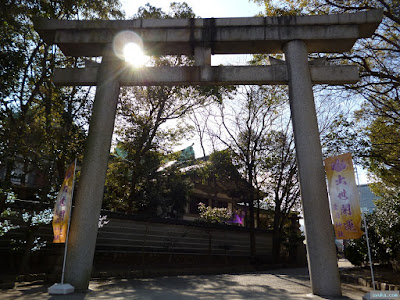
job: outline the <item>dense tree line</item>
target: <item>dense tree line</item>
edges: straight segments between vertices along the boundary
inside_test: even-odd
[[[16,191],[19,198],[32,197],[43,202],[48,202],[48,197],[57,190],[67,165],[81,155],[86,133],[92,98],[91,90],[80,88],[62,88],[54,86],[51,79],[55,67],[82,65],[82,59],[65,58],[56,47],[45,43],[34,29],[33,22],[34,18],[41,17],[56,19],[98,19],[121,18],[123,15],[118,1],[63,1],[7,0],[0,3],[1,20],[0,27],[0,165],[4,177],[1,181],[1,189],[8,192],[16,179],[24,187],[29,174],[35,173],[36,177],[41,176],[40,190],[25,195],[22,190]],[[0,196],[0,210],[4,208],[5,194]]]

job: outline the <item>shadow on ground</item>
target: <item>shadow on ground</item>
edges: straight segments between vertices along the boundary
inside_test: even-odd
[[[139,299],[143,300],[152,299],[156,300],[203,299],[297,299],[311,299],[306,295],[311,293],[308,272],[304,267],[297,269],[285,269],[273,270],[268,272],[241,274],[210,275],[186,276],[175,276],[151,278],[125,279],[115,279],[92,281],[90,285],[90,290],[84,293],[77,293],[70,295],[60,295],[52,296],[47,294],[47,286],[31,284],[21,284],[14,289],[1,294],[0,299],[53,299],[57,300],[66,299]],[[355,298],[351,297],[349,299],[360,299],[360,297]],[[316,299],[329,299],[316,297]]]

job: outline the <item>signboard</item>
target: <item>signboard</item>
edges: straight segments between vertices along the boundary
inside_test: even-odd
[[[75,169],[75,162],[68,168],[63,183],[57,198],[55,205],[53,219],[53,226],[54,238],[53,243],[65,243],[67,237],[68,225],[70,216],[70,212],[72,204],[72,198],[74,181]]]
[[[351,153],[347,153],[342,155],[330,157],[325,160],[325,168],[328,180],[328,187],[331,209],[332,218],[334,223],[335,234],[337,239],[355,239],[359,238],[363,235],[363,231],[361,229],[361,213],[359,200],[359,196],[355,179]]]

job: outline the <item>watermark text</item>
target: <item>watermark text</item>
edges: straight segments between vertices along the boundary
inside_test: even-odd
[[[370,299],[400,299],[400,291],[371,291],[370,294]]]

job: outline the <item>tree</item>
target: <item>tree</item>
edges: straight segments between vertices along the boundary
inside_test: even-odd
[[[278,117],[278,110],[284,101],[284,97],[280,90],[275,87],[260,87],[250,86],[244,88],[241,97],[237,97],[230,106],[229,103],[222,103],[219,107],[218,114],[214,117],[215,125],[210,125],[209,133],[220,142],[221,146],[228,149],[231,153],[235,165],[239,166],[239,170],[246,181],[250,189],[246,190],[246,202],[249,207],[249,225],[250,229],[255,229],[255,217],[254,202],[259,200],[259,196],[257,191],[260,168],[265,154],[268,150],[268,138],[273,122]],[[255,254],[255,244],[254,231],[251,231],[250,239],[251,251],[253,257]]]
[[[120,18],[124,15],[119,10],[119,2],[115,0],[108,1],[98,0],[90,1],[60,1],[10,0],[0,2],[0,37],[2,41],[0,48],[0,171],[3,175],[0,179],[0,213],[6,211],[6,202],[8,195],[13,194],[19,199],[39,200],[40,204],[33,212],[28,212],[26,221],[29,225],[29,234],[26,239],[25,257],[21,261],[26,261],[35,241],[34,236],[37,226],[36,217],[46,211],[59,187],[65,172],[65,167],[81,154],[86,135],[86,129],[91,102],[90,89],[78,88],[62,88],[53,86],[52,79],[54,68],[62,66],[76,66],[84,64],[82,58],[66,59],[56,46],[46,44],[34,29],[33,22],[34,18],[41,17],[56,19],[97,19]],[[33,175],[42,182],[32,189],[27,189],[28,175]],[[20,184],[13,184],[16,180]]]
[[[58,19],[99,18],[121,17],[122,13],[118,11],[118,1],[102,1],[98,0],[88,3],[84,1],[67,2],[51,1],[44,3],[36,1],[1,1],[0,11],[2,22],[0,26],[0,36],[2,40],[0,51],[0,120],[0,167],[4,172],[4,177],[1,181],[1,187],[6,190],[10,190],[12,180],[17,179],[24,185],[28,174],[34,172],[44,174],[42,189],[38,194],[37,198],[46,202],[47,196],[60,181],[64,174],[65,166],[81,153],[82,145],[86,135],[85,128],[87,121],[87,111],[90,107],[90,94],[87,90],[79,88],[60,88],[53,85],[51,79],[55,67],[82,64],[81,60],[72,59],[66,60],[57,48],[47,44],[40,39],[33,26],[33,17],[44,17]],[[5,197],[1,197],[0,209],[4,208]],[[22,170],[19,174],[15,174],[16,169]],[[23,197],[22,192],[18,191],[18,196]]]
[[[244,88],[244,92],[230,103],[226,101],[220,105],[218,113],[213,116],[201,116],[209,121],[207,131],[198,126],[202,133],[211,134],[213,138],[219,141],[220,147],[224,147],[227,155],[223,155],[224,152],[214,152],[209,159],[218,154],[217,159],[220,163],[211,168],[209,173],[232,182],[236,182],[236,194],[248,204],[250,212],[248,225],[253,229],[256,216],[259,225],[260,199],[264,199],[264,207],[271,208],[274,212],[274,220],[270,227],[273,231],[273,252],[275,262],[279,261],[281,250],[281,245],[285,239],[285,227],[292,212],[299,209],[300,196],[297,173],[293,135],[291,133],[290,119],[287,118],[287,98],[284,87],[258,87],[252,86]],[[255,214],[255,203],[257,207],[257,214]],[[255,241],[250,236],[251,244]],[[244,180],[247,184],[238,184],[243,182]]]
[[[179,122],[188,112],[196,108],[221,99],[222,95],[229,91],[227,88],[208,87],[154,86],[146,87],[132,87],[122,89],[118,110],[116,132],[118,139],[128,153],[128,159],[123,163],[127,165],[129,175],[124,178],[130,181],[124,193],[124,200],[127,204],[127,211],[137,211],[139,206],[147,205],[143,198],[142,188],[143,184],[153,177],[155,171],[159,168],[163,158],[154,158],[159,155],[164,156],[189,132],[188,128],[183,128]],[[185,3],[171,3],[171,14],[166,14],[160,9],[148,4],[144,7],[140,7],[135,17],[140,18],[194,18],[195,16],[191,8]],[[151,63],[155,66],[189,66],[194,64],[193,58],[184,56],[166,56],[162,57],[154,57]],[[106,194],[106,198],[111,197]]]
[[[363,129],[366,133],[367,141],[364,154],[366,167],[388,186],[400,186],[400,164],[398,157],[400,150],[400,141],[399,137],[400,129],[400,70],[395,67],[400,60],[400,26],[399,1],[367,1],[338,3],[334,1],[326,2],[337,12],[352,12],[366,9],[381,8],[384,12],[384,19],[371,40],[361,40],[350,54],[345,54],[337,59],[346,59],[360,67],[360,75],[362,79],[358,84],[349,87],[365,99],[365,103],[356,115],[358,120],[364,124]]]
[[[106,181],[103,208],[113,211],[141,213],[147,215],[162,217],[179,218],[183,216],[185,206],[188,200],[192,185],[190,179],[180,170],[185,162],[168,165],[168,161],[175,160],[175,154],[166,155],[153,149],[144,154],[141,158],[142,169],[135,186],[135,200],[133,203],[128,200],[132,189],[130,184],[133,172],[131,167],[133,163],[129,160],[131,156],[128,149],[124,158],[114,154],[110,161]],[[119,147],[123,147],[124,144],[119,143]]]
[[[400,182],[399,176],[400,164],[398,157],[400,146],[399,133],[400,117],[400,72],[398,66],[400,59],[400,1],[372,0],[355,0],[337,1],[325,0],[303,1],[263,1],[255,0],[255,2],[265,5],[267,15],[319,14],[354,12],[378,8],[382,9],[384,17],[382,22],[371,38],[358,40],[350,53],[332,54],[325,55],[329,62],[352,64],[359,66],[361,80],[358,84],[344,86],[354,98],[363,99],[363,104],[355,116],[355,120],[360,125],[359,135],[365,133],[362,145],[363,149],[360,153],[364,165],[384,183],[388,186],[398,186]]]
[[[281,245],[286,238],[285,233],[285,226],[288,221],[291,214],[296,211],[300,211],[300,190],[298,178],[293,135],[290,128],[289,123],[283,130],[277,131],[273,131],[269,133],[270,146],[262,165],[262,170],[260,173],[264,173],[262,185],[267,196],[266,199],[269,207],[273,209],[274,213],[273,226],[273,256],[275,262],[279,262],[281,253]]]
[[[226,194],[230,197],[238,199],[242,202],[247,202],[247,196],[254,187],[248,184],[246,180],[242,176],[239,169],[240,167],[234,163],[235,161],[233,154],[229,149],[219,151],[215,151],[208,156],[207,160],[203,162],[199,161],[200,168],[196,168],[187,174],[194,173],[195,178],[200,178],[202,182],[206,182],[208,187],[210,187],[211,201],[216,199],[212,197],[217,197],[217,195],[221,190],[221,188],[226,191]]]
[[[390,264],[394,271],[400,272],[400,198],[397,190],[389,193],[384,189],[379,193],[382,198],[376,202],[376,210],[370,214],[366,215],[368,230],[368,234],[371,253],[373,263],[381,264],[385,265]],[[360,239],[354,240],[350,240],[348,245],[345,250],[345,255],[353,264],[357,265],[368,264],[369,260],[365,235]]]
[[[372,214],[370,221],[371,226],[375,228],[375,233],[379,240],[378,241],[380,247],[379,260],[375,262],[386,263],[389,261],[395,271],[400,272],[400,195],[396,189],[388,193],[385,189],[381,189],[379,194],[376,190],[379,186],[375,186],[375,193],[381,196],[381,199],[376,202],[376,209]]]

